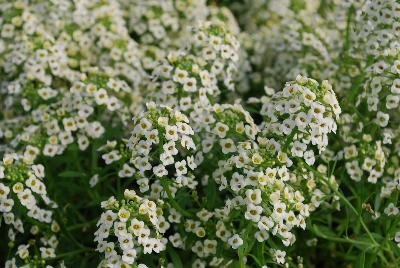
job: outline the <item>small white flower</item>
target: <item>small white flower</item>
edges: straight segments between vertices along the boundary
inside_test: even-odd
[[[127,222],[130,216],[130,212],[126,209],[124,207],[120,209],[118,213],[119,220],[122,222]]]
[[[399,209],[392,203],[391,203],[384,209],[384,213],[388,215],[389,216],[393,216],[391,215],[395,216],[399,213]]]
[[[285,263],[285,259],[286,253],[285,251],[277,250],[274,251],[274,255],[275,261],[279,264],[283,264]]]
[[[214,129],[214,133],[220,138],[225,138],[226,134],[229,129],[229,127],[227,125],[220,122],[218,122],[215,127]]]
[[[107,104],[108,100],[108,98],[107,91],[104,89],[102,88],[98,90],[95,93],[95,100],[98,105]]]
[[[5,172],[5,168],[2,166],[0,166],[0,179],[3,179],[5,177],[4,170]]]
[[[178,135],[178,131],[177,126],[174,125],[174,126],[167,125],[165,129],[165,136],[167,140],[177,141],[179,137]]]
[[[154,165],[153,170],[154,174],[158,177],[162,177],[168,175],[168,172],[163,164],[159,164],[161,165],[155,166]]]
[[[249,202],[250,202],[256,205],[260,204],[262,200],[261,195],[261,190],[259,189],[254,189],[256,190],[251,189],[247,189],[246,192],[246,196]]]
[[[6,199],[10,191],[10,188],[7,186],[1,183],[0,184],[0,200],[5,199]]]
[[[75,131],[77,130],[77,126],[73,118],[64,118],[63,121],[64,129],[69,132]]]
[[[177,176],[179,177],[183,175],[187,174],[186,160],[185,162],[185,160],[181,160],[183,161],[176,162],[175,165]]]
[[[251,203],[250,202],[247,206],[247,210],[245,213],[245,218],[254,222],[258,222],[260,220],[260,216],[262,212],[262,208],[261,206],[257,206]]]
[[[127,178],[133,176],[135,169],[130,166],[126,163],[125,163],[120,171],[119,170],[118,176],[122,178]]]
[[[238,248],[243,244],[243,240],[241,238],[238,234],[233,235],[231,238],[228,239],[228,243],[233,249],[237,249]]]
[[[220,145],[222,148],[222,152],[225,154],[232,153],[236,151],[236,147],[233,141],[234,140],[227,138],[229,139],[221,139],[220,141]]]
[[[378,125],[382,127],[386,127],[388,125],[389,119],[389,114],[384,113],[380,111],[377,114],[377,116],[375,120],[375,121]]]
[[[90,178],[89,183],[90,187],[94,188],[93,187],[99,182],[99,176],[100,175],[96,174],[94,175]]]
[[[118,161],[121,157],[121,156],[117,150],[112,150],[112,151],[106,154],[104,154],[102,155],[102,159],[106,161],[104,162],[108,165],[116,161]]]
[[[312,165],[314,164],[315,160],[314,152],[311,150],[304,152],[304,158],[306,163],[311,166]]]
[[[177,68],[175,71],[175,73],[173,77],[173,80],[176,82],[180,82],[178,83],[184,84],[188,75],[187,71]]]
[[[196,82],[197,84],[197,82],[195,78],[186,78],[184,82],[183,90],[189,92],[196,92],[197,90]]]

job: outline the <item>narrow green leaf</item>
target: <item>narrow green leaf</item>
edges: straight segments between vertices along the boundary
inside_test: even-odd
[[[174,265],[174,268],[182,268],[184,267],[182,262],[179,256],[175,250],[171,247],[168,247],[167,249],[168,253],[171,258],[172,261]]]
[[[217,194],[216,187],[217,187],[215,181],[213,180],[209,180],[207,187],[207,209],[211,210],[212,209],[215,207],[216,195]]]
[[[77,171],[66,171],[59,173],[58,176],[61,177],[65,178],[80,177],[86,177],[87,175],[85,173]]]
[[[356,268],[364,268],[365,266],[365,251],[362,251],[361,255],[358,259],[356,263]]]

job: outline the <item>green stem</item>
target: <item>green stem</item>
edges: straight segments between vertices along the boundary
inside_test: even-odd
[[[312,225],[311,230],[315,235],[324,239],[336,242],[347,243],[352,244],[366,246],[370,246],[371,248],[371,245],[369,242],[365,242],[352,239],[348,238],[334,237],[326,235],[318,230],[315,225]],[[376,247],[379,245],[373,245],[372,247]]]
[[[76,255],[81,253],[86,252],[94,251],[94,249],[88,248],[84,248],[80,249],[64,253],[60,254],[59,254],[53,259],[63,259],[67,257]]]
[[[194,216],[189,212],[180,207],[180,206],[175,200],[169,188],[169,183],[167,179],[166,178],[162,178],[161,180],[161,184],[168,197],[169,201],[170,201],[172,206],[183,215],[190,218],[194,218]]]
[[[331,189],[332,190],[333,190],[335,194],[339,196],[339,197],[350,209],[357,217],[363,228],[372,242],[373,242],[374,246],[379,246],[379,245],[374,238],[363,220],[362,217],[347,198],[334,186],[332,185],[330,181],[323,176],[317,171],[315,169],[308,165],[302,160],[303,163],[306,168],[314,173],[323,181],[328,184]]]

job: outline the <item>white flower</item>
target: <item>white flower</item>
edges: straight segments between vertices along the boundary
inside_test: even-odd
[[[274,222],[269,218],[265,216],[262,216],[260,219],[260,220],[257,225],[258,225],[258,228],[263,231],[267,231],[274,226]]]
[[[95,121],[95,122],[90,123],[86,128],[87,133],[90,137],[94,138],[98,138],[105,132],[105,128],[102,126],[100,122]]]
[[[296,115],[296,117],[295,122],[297,126],[300,130],[304,130],[307,125],[308,125],[309,121],[310,120],[308,115],[303,112],[301,112]]]
[[[344,148],[344,155],[345,159],[349,159],[355,157],[359,156],[358,155],[358,152],[356,146],[354,145],[350,145],[352,146],[348,146]]]
[[[367,156],[364,160],[364,161],[362,165],[362,169],[367,171],[371,171],[374,166],[375,166],[376,162],[376,161],[368,157]]]
[[[0,200],[5,199],[6,199],[8,194],[9,194],[10,190],[11,189],[7,186],[1,183],[0,184]]]
[[[185,160],[181,160],[183,161],[176,162],[175,165],[177,176],[179,177],[183,175],[187,174],[186,160],[185,162]]]
[[[158,177],[162,177],[168,175],[168,172],[163,164],[159,164],[161,165],[154,166],[153,169],[154,174]]]
[[[172,156],[178,154],[178,151],[175,146],[175,142],[172,140],[170,140],[170,141],[164,144],[163,146],[164,152],[168,155]],[[168,165],[166,164],[164,163],[164,165]]]
[[[102,159],[106,161],[104,162],[108,165],[116,161],[118,161],[121,157],[121,156],[117,150],[112,150],[112,151],[106,154],[104,154],[102,155]]]
[[[5,172],[5,168],[2,166],[0,166],[0,179],[3,179],[5,177],[4,170]]]
[[[391,69],[391,72],[394,73],[400,74],[400,60],[395,60],[395,61]]]
[[[107,104],[108,100],[108,98],[107,91],[104,89],[102,88],[98,90],[95,93],[95,100],[98,105]]]
[[[261,206],[257,206],[251,203],[247,204],[247,210],[245,213],[245,218],[252,221],[257,222],[260,220],[260,216],[262,212],[262,208]]]
[[[90,187],[94,187],[99,181],[99,176],[100,175],[96,174],[94,175],[90,178],[89,183]]]
[[[31,168],[34,173],[35,176],[39,178],[44,178],[45,174],[44,170],[44,166],[42,164],[38,164],[36,165],[32,165]]]
[[[386,108],[389,109],[393,109],[398,107],[399,105],[400,97],[395,95],[388,95],[386,98]]]
[[[119,170],[118,176],[122,178],[125,178],[133,176],[135,169],[130,166],[126,163],[125,163],[120,171]]]
[[[152,125],[152,123],[146,118],[142,118],[137,126],[138,130],[139,128],[139,133],[146,134],[144,133],[148,133],[146,132],[151,129]]]
[[[50,88],[42,88],[38,90],[38,92],[39,96],[43,98],[44,100],[48,100],[56,96],[58,93],[57,91]]]
[[[188,75],[187,71],[177,68],[175,71],[175,73],[173,77],[173,80],[176,82],[180,82],[178,83],[184,84]]]
[[[174,126],[167,125],[165,129],[165,136],[167,140],[177,141],[179,137],[178,135],[178,131],[177,126],[174,125]]]
[[[389,114],[384,113],[380,111],[377,114],[377,116],[375,120],[375,121],[378,125],[382,127],[386,127],[388,125],[389,119]]]
[[[228,243],[233,249],[237,249],[238,248],[243,244],[243,240],[241,238],[238,234],[233,235],[231,238],[228,239]]]
[[[158,130],[156,129],[152,129],[154,130],[148,131],[146,132],[145,135],[148,141],[149,141],[153,144],[158,144],[159,142]]]
[[[283,264],[285,263],[285,259],[286,253],[285,251],[277,250],[274,251],[274,255],[275,261],[279,264]]]
[[[58,136],[59,139],[62,145],[67,145],[71,144],[74,140],[72,133],[68,131],[61,131]]]
[[[394,94],[400,94],[400,80],[399,78],[394,80],[392,85],[391,88],[391,92]]]
[[[220,145],[222,148],[222,152],[225,154],[232,153],[236,151],[236,147],[233,141],[234,140],[227,138],[229,139],[221,139],[220,141]]]
[[[77,139],[78,143],[79,149],[83,151],[87,149],[89,145],[89,140],[87,136],[83,135],[78,135],[78,141]]]
[[[307,145],[301,142],[296,140],[293,144],[292,149],[291,147],[291,152],[293,156],[299,157],[303,157],[304,150],[305,152],[307,148]]]
[[[220,122],[218,122],[215,127],[213,132],[220,138],[225,138],[226,134],[229,129],[229,127],[227,125]]]
[[[62,122],[63,122],[64,128],[66,131],[70,132],[75,131],[77,130],[77,126],[73,118],[64,118]]]
[[[184,86],[183,87],[184,91],[191,92],[196,92],[197,90],[196,84],[197,82],[195,78],[186,78],[184,82]]]
[[[149,179],[147,178],[142,178],[137,180],[137,184],[139,185],[140,192],[145,192],[149,190]]]
[[[21,259],[26,259],[29,255],[29,245],[19,245],[18,248],[17,253]]]
[[[314,164],[315,160],[314,152],[311,150],[304,152],[304,158],[306,163],[311,166],[312,165]]]
[[[196,146],[192,138],[186,135],[182,135],[181,140],[181,145],[187,149],[189,150],[190,149],[195,150],[196,148]]]
[[[49,258],[53,258],[56,257],[55,253],[55,249],[51,248],[40,247],[41,257],[41,258],[45,259]]]
[[[30,189],[26,189],[16,195],[18,196],[18,198],[23,206],[27,207],[28,209],[32,209],[35,205],[36,207],[36,200],[32,193]]]
[[[307,106],[310,106],[316,98],[315,92],[314,94],[311,90],[310,90],[307,88],[305,88],[303,92],[304,101]]]
[[[14,200],[12,199],[0,199],[0,212],[7,213],[11,211],[14,205]]]
[[[392,203],[391,203],[384,209],[384,213],[388,215],[389,216],[393,216],[391,215],[395,216],[399,213],[399,209]]]
[[[107,103],[106,102],[107,106],[107,109],[110,111],[114,111],[119,110],[122,106],[121,102],[116,97],[112,96],[110,98],[109,96]]]
[[[56,155],[58,151],[59,147],[58,145],[52,144],[46,144],[43,149],[43,154],[46,156],[52,157]]]
[[[262,200],[261,195],[261,190],[259,189],[251,190],[253,189],[247,189],[246,192],[246,196],[249,202],[250,202],[257,205],[258,204],[260,204]]]
[[[118,213],[119,220],[122,222],[127,222],[130,216],[130,212],[123,207],[123,208],[120,209]]]
[[[129,264],[133,264],[135,260],[136,256],[136,250],[132,248],[133,249],[128,249],[123,251],[122,260],[124,262]]]

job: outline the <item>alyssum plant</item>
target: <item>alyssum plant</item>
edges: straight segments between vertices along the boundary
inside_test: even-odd
[[[176,267],[261,267],[397,267],[400,260],[400,228],[399,203],[400,181],[400,116],[400,0],[239,0],[235,1],[151,0],[28,0],[0,1],[0,185],[0,264],[6,268],[95,267]]]

